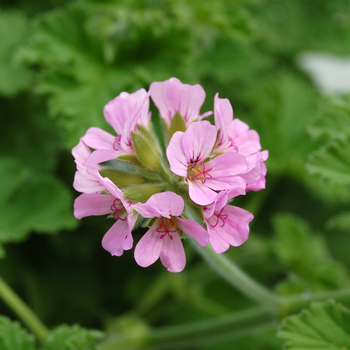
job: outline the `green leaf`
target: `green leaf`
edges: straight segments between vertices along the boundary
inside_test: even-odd
[[[289,270],[289,276],[287,280],[282,282],[278,285],[278,291],[282,294],[293,294],[307,290],[319,291],[345,287],[350,284],[345,267],[339,263],[334,261],[328,250],[326,240],[319,234],[313,234],[310,227],[306,221],[294,215],[285,213],[276,215],[273,219],[273,224],[275,236],[272,242],[272,248],[277,258],[282,265]]]
[[[313,120],[308,128],[308,131],[310,135],[316,138],[321,136],[325,136],[329,139],[333,139],[346,140],[350,133],[350,95],[341,97],[335,96],[326,96],[323,102],[323,106],[321,108],[317,117]]]
[[[103,333],[95,330],[87,330],[77,325],[70,326],[62,325],[55,329],[49,336],[42,350],[93,350],[97,348],[94,345],[95,342],[103,337]]]
[[[75,227],[77,223],[72,214],[72,201],[71,194],[63,183],[55,177],[34,172],[12,159],[0,158],[0,170],[2,177],[0,184],[0,242],[16,242],[25,239],[31,231],[35,231],[45,233],[55,233],[62,229],[70,229]]]
[[[154,194],[164,191],[166,187],[166,185],[162,184],[144,184],[146,185],[132,186],[128,187],[124,192],[124,197],[131,200],[138,202],[145,202]]]
[[[88,127],[94,126],[105,129],[110,127],[103,118],[103,108],[105,104],[123,91],[134,91],[149,84],[154,80],[163,80],[183,70],[186,65],[184,61],[189,51],[190,33],[187,27],[176,27],[166,20],[161,11],[155,8],[136,10],[130,6],[116,5],[107,11],[102,7],[96,8],[88,6],[84,2],[77,6],[73,6],[49,12],[39,17],[28,46],[20,52],[19,56],[22,61],[39,66],[42,73],[37,86],[37,92],[48,94],[50,111],[58,120],[63,131],[66,147],[73,147]]]
[[[337,140],[328,144],[316,151],[311,153],[306,166],[310,174],[314,174],[318,175],[322,178],[328,180],[332,183],[345,185],[350,183],[350,137],[348,137],[344,140]]]
[[[252,129],[256,129],[259,133],[263,149],[268,149],[270,155],[266,165],[269,171],[276,173],[288,173],[290,176],[305,177],[309,176],[305,170],[305,163],[307,159],[307,155],[316,148],[314,144],[307,136],[305,129],[309,122],[311,117],[315,115],[317,109],[316,107],[317,95],[312,85],[308,81],[297,76],[290,71],[284,70],[280,70],[273,73],[269,73],[258,78],[258,82],[254,75],[251,81],[247,79],[248,83],[243,91],[246,104],[250,106],[251,112],[251,117],[248,123]],[[241,118],[236,112],[235,117]]]
[[[13,322],[6,317],[0,315],[0,350],[35,350],[35,340],[34,336],[30,334],[20,326],[19,322]]]
[[[343,212],[337,215],[330,218],[326,223],[326,227],[329,229],[335,229],[339,230],[350,231],[350,213],[348,210],[347,212]]]
[[[319,303],[312,303],[310,309],[303,310],[299,315],[287,317],[284,321],[277,336],[285,340],[285,350],[306,350],[310,349],[339,350],[345,350],[350,348],[350,311],[342,305],[331,301]]]
[[[11,96],[28,87],[32,80],[32,73],[26,66],[15,61],[14,57],[19,46],[24,42],[28,35],[28,30],[29,28],[26,17],[21,12],[11,11],[0,11],[0,94]]]

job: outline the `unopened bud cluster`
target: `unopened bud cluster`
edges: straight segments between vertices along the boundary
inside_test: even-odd
[[[171,272],[180,272],[185,268],[186,260],[181,238],[192,236],[202,247],[210,243],[215,253],[222,253],[232,246],[239,246],[247,240],[253,215],[244,209],[228,204],[232,198],[245,194],[247,190],[256,191],[265,188],[266,168],[264,162],[268,157],[268,151],[261,151],[259,135],[240,120],[233,117],[233,109],[228,99],[220,99],[217,93],[214,100],[214,125],[203,119],[213,114],[213,112],[199,113],[205,98],[205,90],[199,85],[186,85],[174,77],[166,81],[152,83],[148,92],[143,88],[131,94],[123,92],[104,107],[104,116],[115,131],[114,135],[95,127],[89,128],[72,152],[77,166],[73,187],[82,194],[74,201],[74,216],[79,219],[92,215],[108,215],[116,221],[102,239],[102,247],[117,257],[133,247],[132,230],[141,222],[146,223],[149,228],[136,245],[134,254],[136,262],[143,267],[151,265],[159,258],[164,266]],[[149,109],[150,97],[159,111],[160,122],[155,133]]]

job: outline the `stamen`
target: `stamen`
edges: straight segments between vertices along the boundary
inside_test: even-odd
[[[119,199],[115,199],[111,207],[112,212],[114,212],[113,217],[115,220],[119,220],[118,219],[123,221],[127,220],[127,219],[126,215],[125,217],[120,216],[123,215],[125,213],[125,209],[122,203]],[[120,215],[121,211],[123,213]]]
[[[172,225],[175,229],[170,231],[164,222],[165,221],[161,221],[159,224],[159,226],[156,230],[156,232],[161,233],[163,234],[158,238],[163,239],[167,234],[172,241],[173,237],[170,233],[176,232],[179,230],[176,226],[174,222],[170,219],[167,219],[168,223],[170,221],[172,222],[171,227]],[[164,230],[162,230],[162,227],[164,227]]]
[[[207,179],[212,179],[212,177],[208,172],[212,170],[212,168],[206,170],[204,162],[200,162],[200,163],[202,166],[202,168],[195,169],[194,167],[192,170],[196,174],[193,178],[194,181],[197,177],[203,184],[205,183]],[[201,175],[203,175],[202,177],[198,177]]]
[[[223,228],[225,224],[225,220],[229,217],[228,216],[227,214],[222,214],[222,213],[224,209],[223,207],[220,212],[215,212],[212,216],[213,218],[216,217],[216,221],[215,225],[210,224],[213,228],[217,226],[219,222],[220,219],[222,222],[221,228],[222,226]]]
[[[120,150],[121,148],[120,143],[121,145],[121,135],[119,135],[119,136],[115,138],[113,145],[113,149],[116,150]]]

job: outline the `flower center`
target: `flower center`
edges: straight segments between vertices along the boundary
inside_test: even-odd
[[[198,163],[193,166],[191,164],[188,169],[187,176],[192,183],[195,179],[200,180],[203,184],[205,183],[207,179],[212,179],[212,177],[209,173],[212,169],[213,168],[205,169],[205,164],[204,162],[200,162],[198,165]]]
[[[116,136],[113,144],[113,149],[118,151],[119,150],[121,149],[121,136],[120,134],[117,138]]]
[[[165,223],[162,219],[160,222],[157,229],[156,230],[157,232],[162,233],[159,238],[162,239],[163,239],[167,234],[172,241],[173,238],[171,234],[171,233],[176,232],[179,230],[171,219],[167,219]]]
[[[211,223],[210,224],[213,228],[217,226],[220,220],[221,220],[222,224],[221,225],[222,228],[225,224],[225,221],[228,217],[228,215],[222,213],[224,209],[223,207],[220,212],[214,212],[214,214],[212,216],[213,219],[216,219],[216,221],[214,225]]]
[[[119,199],[115,199],[111,207],[112,212],[114,212],[113,217],[116,220],[120,219],[120,220],[124,221],[127,219],[126,215],[124,215],[126,211],[122,203]]]

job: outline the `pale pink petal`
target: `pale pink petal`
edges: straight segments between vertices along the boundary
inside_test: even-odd
[[[197,240],[200,245],[204,247],[205,246],[207,246],[209,239],[209,235],[207,231],[200,225],[196,222],[191,220],[180,218],[174,218],[174,221],[179,228],[181,230],[186,234]]]
[[[199,162],[203,160],[209,156],[212,150],[215,143],[217,134],[217,130],[215,126],[210,124],[208,121],[201,121],[190,124],[188,128],[185,132],[182,139],[182,147],[188,164],[193,164]]]
[[[102,150],[95,150],[87,159],[84,163],[85,166],[90,167],[88,166],[93,166],[97,164],[105,162],[109,160],[115,159],[121,155],[125,154],[125,152],[123,151],[110,150],[104,149],[100,149]]]
[[[106,189],[110,192],[109,193],[123,202],[125,201],[124,196],[123,198],[123,193],[110,179],[106,177],[104,179],[101,175],[101,180]]]
[[[248,165],[248,171],[241,175],[241,177],[245,179],[247,183],[248,184],[253,183],[257,181],[261,178],[262,170],[261,164],[262,166],[262,164],[260,152],[246,157],[246,158]]]
[[[228,196],[228,200],[229,200],[239,195],[245,195],[246,193],[246,192],[243,187],[236,187],[238,188],[233,188],[227,191]]]
[[[115,141],[116,137],[105,131],[99,128],[95,127],[92,127],[87,130],[85,134],[81,139],[86,145],[92,148],[97,149],[109,149],[113,150],[113,145]]]
[[[198,84],[193,86],[181,83],[177,78],[172,78],[163,82],[155,82],[150,85],[150,94],[161,115],[166,121],[169,126],[173,117],[178,111],[188,124],[198,118],[200,109],[205,99],[205,90]]]
[[[229,205],[227,205],[222,213],[228,215],[224,228],[219,225],[215,226],[220,233],[221,237],[225,239],[230,245],[234,246],[238,246],[244,243],[248,239],[249,233],[249,223],[253,220],[254,216],[249,212],[241,208]]]
[[[225,147],[229,141],[228,134],[228,130],[229,126],[233,119],[233,110],[231,104],[228,99],[221,99],[217,93],[214,99],[214,116],[215,124],[219,132],[219,136],[216,145],[216,149],[220,149]]]
[[[241,134],[249,130],[249,126],[247,124],[236,118],[233,120],[229,126],[228,133],[229,133],[229,137],[233,139],[233,140]]]
[[[102,240],[102,246],[106,251],[110,252],[112,256],[120,256],[123,254],[124,250],[128,250],[132,248],[133,243],[133,239],[127,221],[119,220],[107,231]]]
[[[186,264],[186,258],[183,246],[180,237],[176,232],[171,235],[172,239],[167,235],[162,239],[163,243],[162,248],[160,254],[160,259],[162,263],[167,269],[168,271],[176,273],[177,272],[181,272],[184,268]]]
[[[89,148],[85,145],[83,141],[80,140],[77,146],[75,146],[72,150],[72,154],[75,159],[76,164],[83,164],[86,160],[91,154],[91,152]]]
[[[217,193],[213,191],[204,184],[201,183],[201,181],[188,181],[189,189],[189,196],[194,203],[201,205],[208,205],[212,203],[215,199],[217,195]]]
[[[154,263],[160,256],[161,251],[163,243],[163,239],[159,238],[160,234],[156,230],[160,221],[158,218],[151,227],[142,237],[135,247],[134,256],[137,264],[143,267],[147,267]]]
[[[149,115],[148,111],[149,107],[149,102],[148,95],[145,89],[141,89],[131,94],[123,92],[118,96],[107,104],[104,108],[104,115],[107,121],[114,129],[118,135],[123,134],[125,125],[127,120],[131,117],[138,113],[140,118],[140,122],[144,127],[147,120],[149,120]]]
[[[105,188],[97,178],[87,173],[86,169],[77,169],[79,170],[75,173],[73,185],[74,189],[79,192],[88,193],[100,192],[104,190]]]
[[[146,218],[160,217],[164,217],[169,218],[172,216],[177,216],[181,215],[184,209],[184,202],[183,198],[173,192],[168,191],[166,192],[158,193],[153,195],[148,199],[146,203],[139,203],[132,205],[132,208],[136,210],[140,215]]]
[[[212,179],[208,179],[205,183],[206,186],[216,191],[220,191],[227,190],[235,188],[235,189],[240,188],[243,190],[246,188],[246,181],[240,176],[231,176],[227,177],[217,177]]]
[[[183,177],[187,177],[187,162],[182,146],[182,142],[183,132],[177,131],[172,137],[167,148],[166,153],[170,166],[171,171],[176,174]]]
[[[115,199],[112,195],[103,195],[95,193],[84,193],[75,199],[74,204],[74,216],[78,219],[89,216],[102,215],[108,214],[112,212],[111,206],[112,206]]]
[[[246,172],[247,168],[247,163],[245,157],[237,153],[233,152],[227,152],[221,155],[220,155],[205,163],[205,167],[207,170],[211,168],[212,170],[209,171],[209,174],[214,178],[223,177],[227,177],[237,175]]]
[[[220,254],[228,250],[230,246],[228,242],[225,240],[216,232],[215,228],[212,228],[209,224],[207,225],[210,238],[210,243],[215,253]]]
[[[243,155],[245,156],[253,154],[261,150],[260,138],[258,134],[255,130],[249,130],[241,134],[234,139],[234,145],[238,148],[238,152]]]

